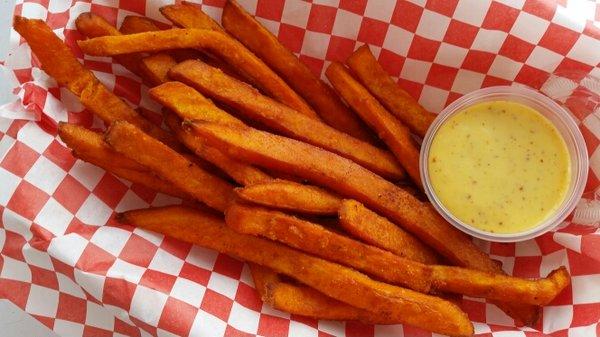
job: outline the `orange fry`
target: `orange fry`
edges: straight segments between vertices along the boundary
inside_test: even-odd
[[[315,109],[321,118],[329,125],[354,137],[371,143],[375,140],[374,136],[355,114],[349,110],[330,87],[320,79],[289,50],[270,32],[241,7],[236,1],[226,1],[223,11],[222,20],[223,27],[236,38],[274,70],[298,93]]]
[[[199,120],[218,123],[233,124],[241,126],[245,125],[242,121],[234,117],[228,113],[220,109],[209,100],[193,88],[182,83],[173,81],[162,84],[149,90],[150,96],[159,103],[163,105],[174,112],[183,119],[192,120],[198,119]]]
[[[262,95],[252,87],[246,84],[228,76],[218,69],[209,66],[199,61],[190,61],[180,63],[171,69],[169,76],[193,87],[208,96],[229,105],[248,118],[252,119],[288,136],[301,140],[337,153],[358,163],[378,174],[391,179],[401,179],[406,174],[391,153],[375,147],[328,126],[324,123],[307,117],[288,107]]]
[[[316,113],[279,77],[259,59],[241,44],[224,33],[203,29],[171,29],[160,31],[118,36],[106,36],[77,42],[81,49],[87,54],[99,56],[111,56],[139,52],[155,52],[172,49],[193,48],[208,51],[215,55],[220,57],[235,68],[244,78],[248,78],[255,86],[278,101],[289,106],[314,119],[318,119]]]
[[[337,62],[332,62],[326,71],[326,75],[336,91],[353,109],[379,136],[383,140],[418,187],[422,188],[419,166],[419,150],[411,136],[410,130],[386,110],[360,83],[356,81],[344,66]]]
[[[110,35],[122,35],[119,31],[102,17],[93,13],[89,12],[84,12],[79,15],[76,20],[75,23],[77,30],[87,38],[91,38]]]
[[[287,282],[282,281],[280,277],[273,271],[257,264],[249,263],[250,268],[256,288],[260,289],[262,300],[276,309],[293,314],[305,316],[317,319],[349,321],[360,321],[367,324],[394,324],[379,315],[364,310],[356,308],[327,296],[307,286],[291,284]]]
[[[467,316],[455,305],[442,299],[376,281],[356,271],[261,238],[237,233],[226,226],[222,220],[189,208],[179,207],[164,208],[125,212],[119,217],[121,221],[221,252],[241,259],[267,267],[297,280],[327,295],[343,302],[379,315],[390,322],[402,323],[444,334],[459,336],[472,335],[473,328]]]
[[[214,20],[195,5],[185,2],[179,4],[167,5],[160,8],[161,14],[178,27],[187,28],[207,29],[224,32],[223,28]]]
[[[391,252],[399,256],[427,264],[434,264],[439,261],[437,254],[421,242],[385,218],[368,209],[358,201],[348,199],[342,201],[338,211],[339,215],[339,223],[344,230],[362,241],[372,245]]]
[[[171,68],[177,64],[176,60],[170,55],[166,53],[156,53],[156,54],[145,57],[141,59],[140,68],[148,78],[150,85],[156,86],[169,81],[168,73]]]
[[[369,49],[368,45],[363,45],[352,54],[345,62],[364,86],[393,114],[416,134],[423,138],[432,121],[435,119],[435,115],[427,111],[411,96],[398,85],[385,71],[377,61]]]
[[[28,43],[42,65],[42,69],[56,80],[58,84],[64,86],[75,95],[79,97],[82,103],[86,108],[94,113],[104,121],[109,124],[117,120],[125,120],[139,127],[154,137],[173,147],[178,147],[177,142],[166,132],[143,118],[124,102],[111,92],[94,76],[92,72],[83,67],[75,57],[71,51],[53,32],[42,20],[28,19],[16,16],[14,20],[14,28]]]
[[[156,31],[161,30],[154,22],[154,21],[146,17],[134,16],[126,16],[121,26],[120,31],[123,34],[133,34],[152,31]],[[175,60],[180,61],[190,59],[194,59],[200,57],[200,53],[193,49],[177,49],[175,50],[171,50],[168,54],[172,56]],[[164,53],[163,56],[167,54],[168,53]]]
[[[184,191],[198,200],[215,209],[223,211],[226,207],[233,193],[233,186],[221,179],[205,171],[178,153],[152,138],[133,125],[123,121],[117,121],[111,125],[105,136],[105,141],[116,151],[157,173],[163,179],[170,182],[176,187]]]
[[[134,34],[144,32],[152,31],[156,31],[161,30],[151,19],[144,17],[129,15],[124,18],[124,19],[119,30],[121,34]],[[114,34],[104,34],[107,35],[116,35]]]
[[[241,188],[236,189],[237,196],[244,200],[261,205],[281,209],[308,214],[321,215],[327,215],[336,214],[341,204],[340,198],[325,190],[314,186],[306,185],[290,181],[276,179],[274,180],[261,182]]]
[[[189,195],[174,187],[170,184],[154,175],[149,169],[126,157],[116,152],[107,145],[104,141],[101,134],[92,131],[78,125],[60,122],[58,132],[63,142],[71,149],[74,156],[82,160],[98,166],[115,175],[159,192],[185,199],[191,199]]]
[[[546,279],[528,280],[462,268],[437,265],[427,265],[404,258],[333,232],[319,225],[299,219],[281,212],[254,206],[249,206],[235,202],[226,210],[226,222],[228,226],[241,233],[262,236],[285,244],[310,254],[351,267],[390,283],[401,285],[422,292],[436,291],[441,292],[452,292],[475,297],[481,297],[541,305],[549,303],[569,284],[569,275],[564,267],[553,272]]]

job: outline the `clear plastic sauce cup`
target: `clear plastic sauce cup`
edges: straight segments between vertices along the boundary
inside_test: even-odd
[[[452,103],[441,112],[432,124],[423,140],[420,155],[420,172],[427,196],[437,211],[450,223],[464,232],[478,238],[490,241],[503,242],[515,242],[534,238],[552,229],[562,222],[573,211],[580,199],[586,183],[589,163],[587,149],[582,135],[576,123],[566,110],[550,98],[532,89],[518,86],[497,86],[477,90],[463,96]],[[437,197],[429,176],[429,155],[432,143],[439,128],[453,116],[467,108],[476,104],[490,101],[508,101],[523,104],[537,111],[554,125],[565,142],[570,160],[570,176],[569,185],[565,197],[559,207],[544,220],[526,231],[514,233],[497,233],[483,230],[463,222],[450,212]]]

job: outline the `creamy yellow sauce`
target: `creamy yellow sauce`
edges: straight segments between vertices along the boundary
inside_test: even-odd
[[[463,222],[482,230],[497,233],[517,233],[533,228],[554,213],[565,198],[570,181],[570,159],[565,142],[553,124],[534,109],[516,102],[504,101],[490,101],[476,104],[461,111],[447,120],[435,134],[428,157],[429,177],[434,191],[445,208]]]

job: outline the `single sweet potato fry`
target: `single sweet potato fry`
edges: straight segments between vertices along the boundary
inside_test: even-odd
[[[286,106],[261,94],[250,86],[233,78],[228,76],[218,69],[198,61],[189,61],[181,62],[170,70],[169,76],[190,85],[203,94],[222,102],[236,109],[240,113],[248,117],[290,137],[301,140],[337,153],[358,163],[378,174],[391,179],[400,179],[405,176],[405,172],[392,154],[352,137],[329,126],[322,122],[309,118]]]
[[[137,16],[131,15],[127,15],[124,19],[119,30],[121,34],[134,34],[144,32],[153,31],[157,31],[161,29],[150,19],[146,17]],[[104,35],[110,35],[106,34]],[[110,34],[111,35],[115,34]]]
[[[275,180],[261,182],[236,189],[237,196],[243,200],[265,206],[307,214],[320,215],[329,215],[336,214],[341,204],[341,198],[325,190],[315,186],[306,185],[286,180],[275,179]]]
[[[156,53],[156,54],[145,57],[141,59],[140,67],[142,71],[146,74],[151,85],[156,86],[169,81],[168,73],[171,68],[177,64],[176,60],[170,55],[166,53]]]
[[[138,60],[139,67],[145,80],[153,86],[169,81],[167,75],[170,68],[179,62],[191,59],[202,59],[208,62],[214,63],[221,67],[231,71],[231,67],[226,63],[215,58],[209,54],[203,54],[199,51],[194,49],[176,49],[166,52],[162,52],[153,54]],[[157,31],[161,29],[153,23],[155,22],[147,18],[136,16],[126,16],[120,29],[122,34],[132,34],[150,31]],[[198,26],[192,28],[201,28],[210,29],[214,27],[207,22],[207,27]],[[137,55],[142,53],[135,53],[117,56]],[[216,23],[209,18],[210,22]],[[190,7],[189,5],[183,8]],[[199,24],[201,22],[195,21]]]
[[[118,36],[107,36],[86,40],[78,41],[80,48],[87,54],[98,56],[111,56],[139,52],[155,52],[174,49],[193,48],[207,51],[221,58],[231,65],[245,78],[249,79],[253,85],[278,101],[314,119],[319,119],[316,114],[301,97],[297,94],[280,78],[258,58],[237,41],[224,33],[212,30],[202,29],[170,29],[161,31]]]
[[[441,291],[462,294],[473,297],[483,297],[498,301],[534,305],[547,305],[559,295],[570,283],[570,275],[564,266],[554,270],[544,278],[532,280],[508,276],[497,273],[478,271],[452,266],[433,265],[432,270],[432,288]]]
[[[410,130],[392,115],[357,81],[352,76],[346,68],[341,64],[337,62],[332,62],[325,72],[327,77],[337,92],[362,119],[368,125],[374,130],[389,148],[396,157],[413,181],[420,188],[422,188],[422,182],[420,177],[419,162],[419,149],[416,145],[410,133]]]
[[[468,237],[450,225],[427,203],[420,202],[414,196],[353,162],[335,154],[305,143],[253,129],[210,123],[189,123],[195,133],[204,138],[212,145],[220,149],[229,155],[259,166],[288,172],[329,188],[343,196],[353,198],[382,213],[433,248],[452,262],[460,266],[493,273],[503,273],[502,269],[474,245]],[[503,310],[523,323],[528,324],[537,321],[538,307],[516,303],[497,303]]]
[[[181,129],[181,119],[171,112],[165,113],[165,124],[171,129],[178,139],[182,143],[199,157],[211,163],[220,169],[239,184],[246,185],[255,184],[271,180],[273,178],[259,169],[253,166],[233,159],[214,147],[207,145],[203,139]]]
[[[255,285],[261,294],[262,300],[276,309],[293,314],[300,315],[317,319],[348,321],[360,321],[366,324],[393,324],[393,323],[374,313],[364,310],[356,308],[327,296],[307,286],[292,284],[282,281],[278,274],[267,268],[253,263],[249,263],[250,268]]]
[[[123,121],[118,121],[112,124],[105,135],[105,141],[116,151],[146,167],[153,171],[165,180],[170,182],[176,187],[209,206],[220,211],[225,209],[233,193],[233,186],[221,179],[203,170],[181,155],[149,136],[133,125]]]
[[[339,223],[344,230],[362,241],[393,253],[399,256],[427,264],[434,264],[439,262],[438,256],[433,250],[405,231],[385,218],[368,209],[358,201],[348,199],[342,201],[338,210],[339,218]]]
[[[354,113],[348,109],[332,89],[306,66],[271,33],[248,13],[236,2],[232,0],[225,3],[221,20],[224,28],[275,71],[299,94],[314,108],[324,122],[333,127],[354,137],[371,143],[375,142],[375,137]]]
[[[226,211],[226,222],[228,226],[241,233],[260,236],[280,242],[310,254],[359,270],[389,283],[401,285],[423,293],[433,290],[439,292],[452,292],[470,296],[513,301],[541,305],[546,304],[556,297],[569,283],[569,275],[564,267],[553,272],[545,279],[529,280],[457,267],[424,264],[404,258],[333,232],[319,225],[299,219],[281,212],[260,207],[245,205],[234,201]]]
[[[74,156],[82,160],[98,166],[115,175],[159,192],[184,199],[191,199],[191,197],[177,188],[153,174],[149,169],[130,159],[116,152],[105,143],[101,134],[95,132],[78,125],[60,122],[58,132],[63,142],[71,149]]]
[[[28,43],[42,65],[42,69],[59,83],[81,99],[82,104],[108,124],[118,120],[125,120],[139,127],[152,136],[173,147],[178,149],[178,144],[173,137],[163,130],[143,118],[128,105],[111,92],[94,76],[92,72],[82,66],[67,46],[53,32],[42,20],[24,18],[16,16],[14,20],[14,28]]]
[[[435,118],[435,115],[427,111],[411,96],[398,85],[385,71],[377,61],[369,49],[368,45],[363,45],[352,54],[345,62],[364,86],[393,114],[416,134],[423,138],[427,130]]]
[[[136,16],[130,16],[125,17],[121,26],[119,30],[122,34],[133,34],[152,31],[157,31],[161,30],[152,20],[146,17]],[[156,54],[168,55],[172,55],[174,59],[179,61],[189,59],[194,59],[199,57],[200,53],[193,49],[175,49],[177,50],[172,50],[167,53],[158,53]],[[140,55],[143,55],[143,53],[136,53]]]
[[[401,323],[429,330],[438,333],[460,336],[467,336],[473,334],[473,328],[467,316],[456,305],[436,297],[423,294],[373,280],[358,272],[340,265],[314,257],[271,241],[252,236],[240,234],[227,227],[221,219],[207,215],[196,210],[180,206],[127,212],[120,215],[119,219],[124,222],[164,234],[183,241],[192,243],[270,268],[277,272],[293,278],[329,296],[348,304],[371,312],[389,322]]]
[[[84,12],[79,15],[76,20],[75,23],[77,30],[87,38],[91,38],[110,35],[121,35],[121,33],[112,25],[102,17],[93,13],[89,12]]]
[[[163,6],[159,9],[162,15],[164,16],[176,26],[184,28],[190,28],[209,29],[217,31],[224,32],[223,28],[214,20],[194,4],[183,2],[184,3]]]
[[[208,99],[193,88],[179,82],[172,81],[160,85],[149,90],[150,96],[159,103],[176,113],[180,118],[188,120],[199,120],[218,123],[233,124],[241,126],[245,125],[242,121],[234,117],[216,106]]]

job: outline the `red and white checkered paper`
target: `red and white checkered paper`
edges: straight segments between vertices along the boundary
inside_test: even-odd
[[[426,332],[404,326],[375,326],[349,322],[317,321],[280,312],[262,304],[252,284],[247,266],[233,258],[115,222],[112,218],[115,212],[175,203],[179,201],[117,178],[92,165],[74,159],[56,135],[57,121],[67,121],[103,129],[102,123],[82,108],[77,99],[42,72],[28,45],[13,30],[9,48],[11,53],[4,65],[12,75],[18,101],[0,108],[0,297],[10,300],[61,336],[219,336],[223,335],[306,336],[431,336]],[[330,60],[343,60],[358,46],[367,42],[384,67],[427,109],[436,112],[463,94],[485,86],[519,83],[550,92],[557,88],[544,84],[551,73],[564,74],[569,80],[561,82],[574,97],[560,96],[580,123],[592,160],[586,196],[592,196],[600,184],[600,110],[587,98],[585,74],[600,76],[600,6],[585,0],[513,0],[423,0],[401,1],[375,0],[334,0],[305,2],[294,0],[246,0],[241,3],[319,75]],[[533,240],[516,244],[478,243],[512,275],[523,277],[540,277],[565,264],[572,274],[572,285],[543,310],[543,318],[535,328],[515,328],[511,319],[485,300],[466,298],[461,305],[474,322],[478,336],[600,336],[600,231],[596,227],[566,223],[554,231]],[[104,1],[19,0],[15,14],[44,19],[109,88],[132,104],[159,111],[139,79],[109,59],[82,55],[74,42],[81,37],[73,25],[77,15],[92,10],[118,25],[126,15],[146,15],[168,25],[157,9],[170,0]],[[200,7],[219,20],[223,0],[208,0]]]

